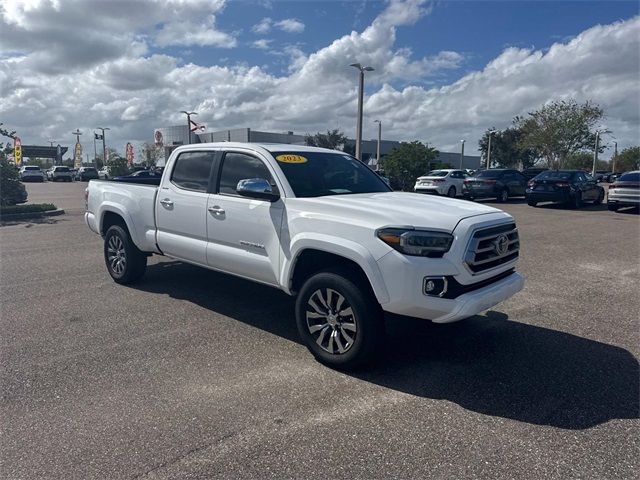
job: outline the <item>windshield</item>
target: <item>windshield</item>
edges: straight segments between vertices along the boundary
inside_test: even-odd
[[[59,172],[68,172],[69,170],[69,168],[67,167],[56,167],[55,170]]]
[[[475,176],[478,178],[498,178],[502,175],[504,171],[502,170],[485,170],[477,172]]]
[[[34,171],[32,170],[39,171],[40,169],[40,167],[36,166],[27,166],[26,165],[25,170],[30,170]]]
[[[425,176],[434,177],[445,177],[449,172],[445,170],[434,170],[425,175]]]
[[[539,174],[535,179],[538,180],[569,180],[573,176],[573,172],[548,171]]]
[[[272,152],[273,155],[288,181],[296,197],[314,197],[332,195],[381,192],[391,191],[385,182],[371,170],[358,160],[346,154],[322,152]]]

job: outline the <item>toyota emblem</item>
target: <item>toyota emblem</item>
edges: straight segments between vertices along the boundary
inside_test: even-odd
[[[505,234],[500,234],[496,239],[494,243],[494,248],[496,252],[499,256],[501,256],[507,253],[508,249],[509,241],[508,236]]]

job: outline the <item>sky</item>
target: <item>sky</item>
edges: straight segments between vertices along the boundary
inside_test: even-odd
[[[58,0],[4,0],[0,5],[0,120],[8,130],[16,130],[25,145],[56,143],[71,147],[75,141],[72,130],[81,129],[84,152],[91,152],[91,132],[97,127],[108,127],[107,144],[122,154],[126,143],[152,142],[154,128],[186,123],[181,110],[198,111],[197,121],[206,123],[210,130],[247,127],[257,130],[309,133],[337,128],[354,138],[357,108],[357,71],[348,64],[358,62],[376,69],[366,75],[363,139],[376,138],[378,118],[383,124],[383,139],[410,141],[420,140],[444,151],[459,151],[461,138],[466,140],[467,154],[474,154],[481,134],[488,128],[507,128],[515,116],[524,115],[550,101],[574,98],[581,103],[589,99],[603,107],[606,116],[601,126],[613,132],[603,140],[611,147],[615,136],[619,149],[640,144],[640,18],[638,1],[527,1],[399,0],[377,1],[180,0],[92,1]]]

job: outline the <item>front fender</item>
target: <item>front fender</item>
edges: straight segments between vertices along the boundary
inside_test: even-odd
[[[284,260],[281,276],[281,284],[289,294],[291,282],[296,262],[302,252],[307,249],[319,250],[346,258],[354,262],[362,268],[370,283],[378,303],[383,304],[389,302],[389,295],[377,262],[368,250],[358,243],[346,239],[319,233],[301,233],[292,238],[290,250],[291,255]]]

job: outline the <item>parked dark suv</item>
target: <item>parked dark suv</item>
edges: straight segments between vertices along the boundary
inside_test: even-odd
[[[93,167],[82,167],[78,169],[75,175],[75,180],[86,181],[93,179],[99,179],[98,171]]]
[[[474,176],[464,181],[463,186],[463,194],[466,199],[472,200],[478,198],[491,198],[495,197],[499,202],[505,202],[511,197],[524,196],[527,183],[527,179],[520,171],[509,169],[490,169],[476,172]]]
[[[592,201],[596,205],[601,204],[604,198],[604,189],[597,185],[597,181],[590,175],[582,171],[572,170],[559,170],[553,171],[549,170],[538,175],[528,183],[528,187],[526,191],[527,203],[531,206],[535,206],[541,202],[552,202],[569,204],[577,208],[581,207],[585,201]]]

